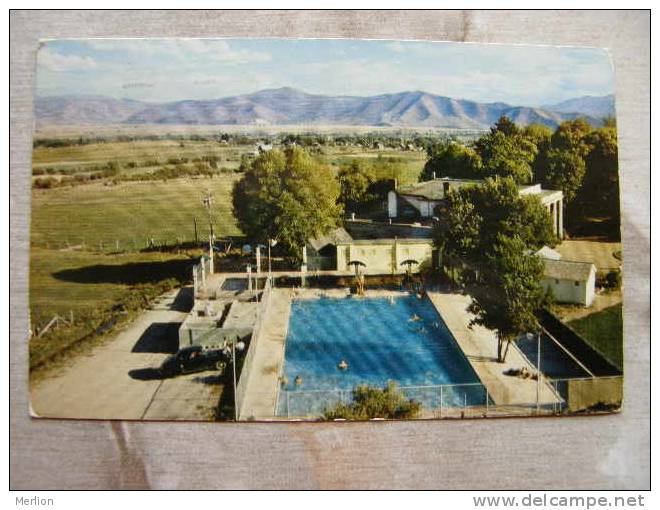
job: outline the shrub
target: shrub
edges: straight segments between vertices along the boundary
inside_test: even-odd
[[[353,391],[353,402],[349,404],[338,403],[334,408],[326,409],[322,417],[323,420],[345,419],[350,420],[367,420],[375,418],[394,419],[408,419],[416,417],[422,408],[420,403],[406,398],[393,381],[389,381],[387,385],[383,388],[366,385],[359,385]]]
[[[606,277],[606,281],[607,287],[613,289],[617,289],[621,287],[621,272],[615,269],[607,273]]]
[[[49,189],[54,187],[58,185],[58,180],[53,177],[38,177],[33,182],[33,187],[40,189]]]

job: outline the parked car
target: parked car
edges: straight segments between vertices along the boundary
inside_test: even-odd
[[[190,346],[180,350],[175,354],[170,356],[164,361],[159,369],[161,376],[168,377],[181,374],[196,372],[213,369],[223,370],[227,363],[231,361],[231,352],[227,350],[213,350],[209,349],[205,350],[200,346]]]

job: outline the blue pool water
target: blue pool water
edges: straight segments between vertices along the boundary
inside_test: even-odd
[[[387,298],[327,298],[293,301],[286,344],[284,372],[288,383],[280,393],[278,414],[296,416],[320,413],[331,403],[350,400],[352,388],[360,384],[384,386],[391,380],[403,387],[406,396],[421,402],[424,407],[435,409],[440,407],[441,397],[443,406],[481,405],[485,403],[485,390],[442,319],[428,299],[420,299],[415,296],[397,296],[392,302]],[[348,370],[342,371],[337,366],[342,359],[348,363]],[[451,388],[445,387],[441,393],[439,385],[466,385]],[[302,385],[295,385],[295,378],[302,377]],[[421,320],[412,320],[416,315]]]

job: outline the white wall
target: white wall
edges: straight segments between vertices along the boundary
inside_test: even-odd
[[[412,197],[406,196],[402,198],[421,213],[421,217],[432,217],[434,210],[437,205],[441,203],[440,201],[434,201]]]
[[[407,266],[401,266],[401,262],[408,259],[416,260],[420,263],[431,260],[433,248],[432,244],[427,242],[403,243],[389,243],[385,244],[373,242],[373,244],[365,243],[350,245],[338,245],[337,250],[337,270],[348,271],[355,269],[347,264],[352,260],[359,260],[367,265],[363,270],[364,274],[402,274],[406,272]],[[419,271],[419,265],[413,265],[411,269],[414,273]]]
[[[397,193],[392,190],[388,192],[388,217],[392,218],[396,218],[398,216],[397,203]]]
[[[590,306],[593,302],[595,295],[595,272],[592,271],[588,280],[584,281],[579,281],[577,286],[574,280],[567,280],[561,279],[557,280],[553,278],[545,278],[540,282],[545,290],[551,289],[553,293],[554,298],[557,302],[566,303],[581,304],[585,306]]]

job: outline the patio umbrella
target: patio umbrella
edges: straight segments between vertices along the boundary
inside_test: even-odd
[[[406,259],[401,263],[402,267],[403,265],[407,265],[409,273],[411,270],[412,265],[418,265],[419,263],[419,262],[413,259]]]
[[[357,260],[353,260],[349,262],[348,265],[352,265],[355,266],[355,273],[357,276],[358,272],[358,268],[361,267],[366,267],[366,264],[361,261]]]

